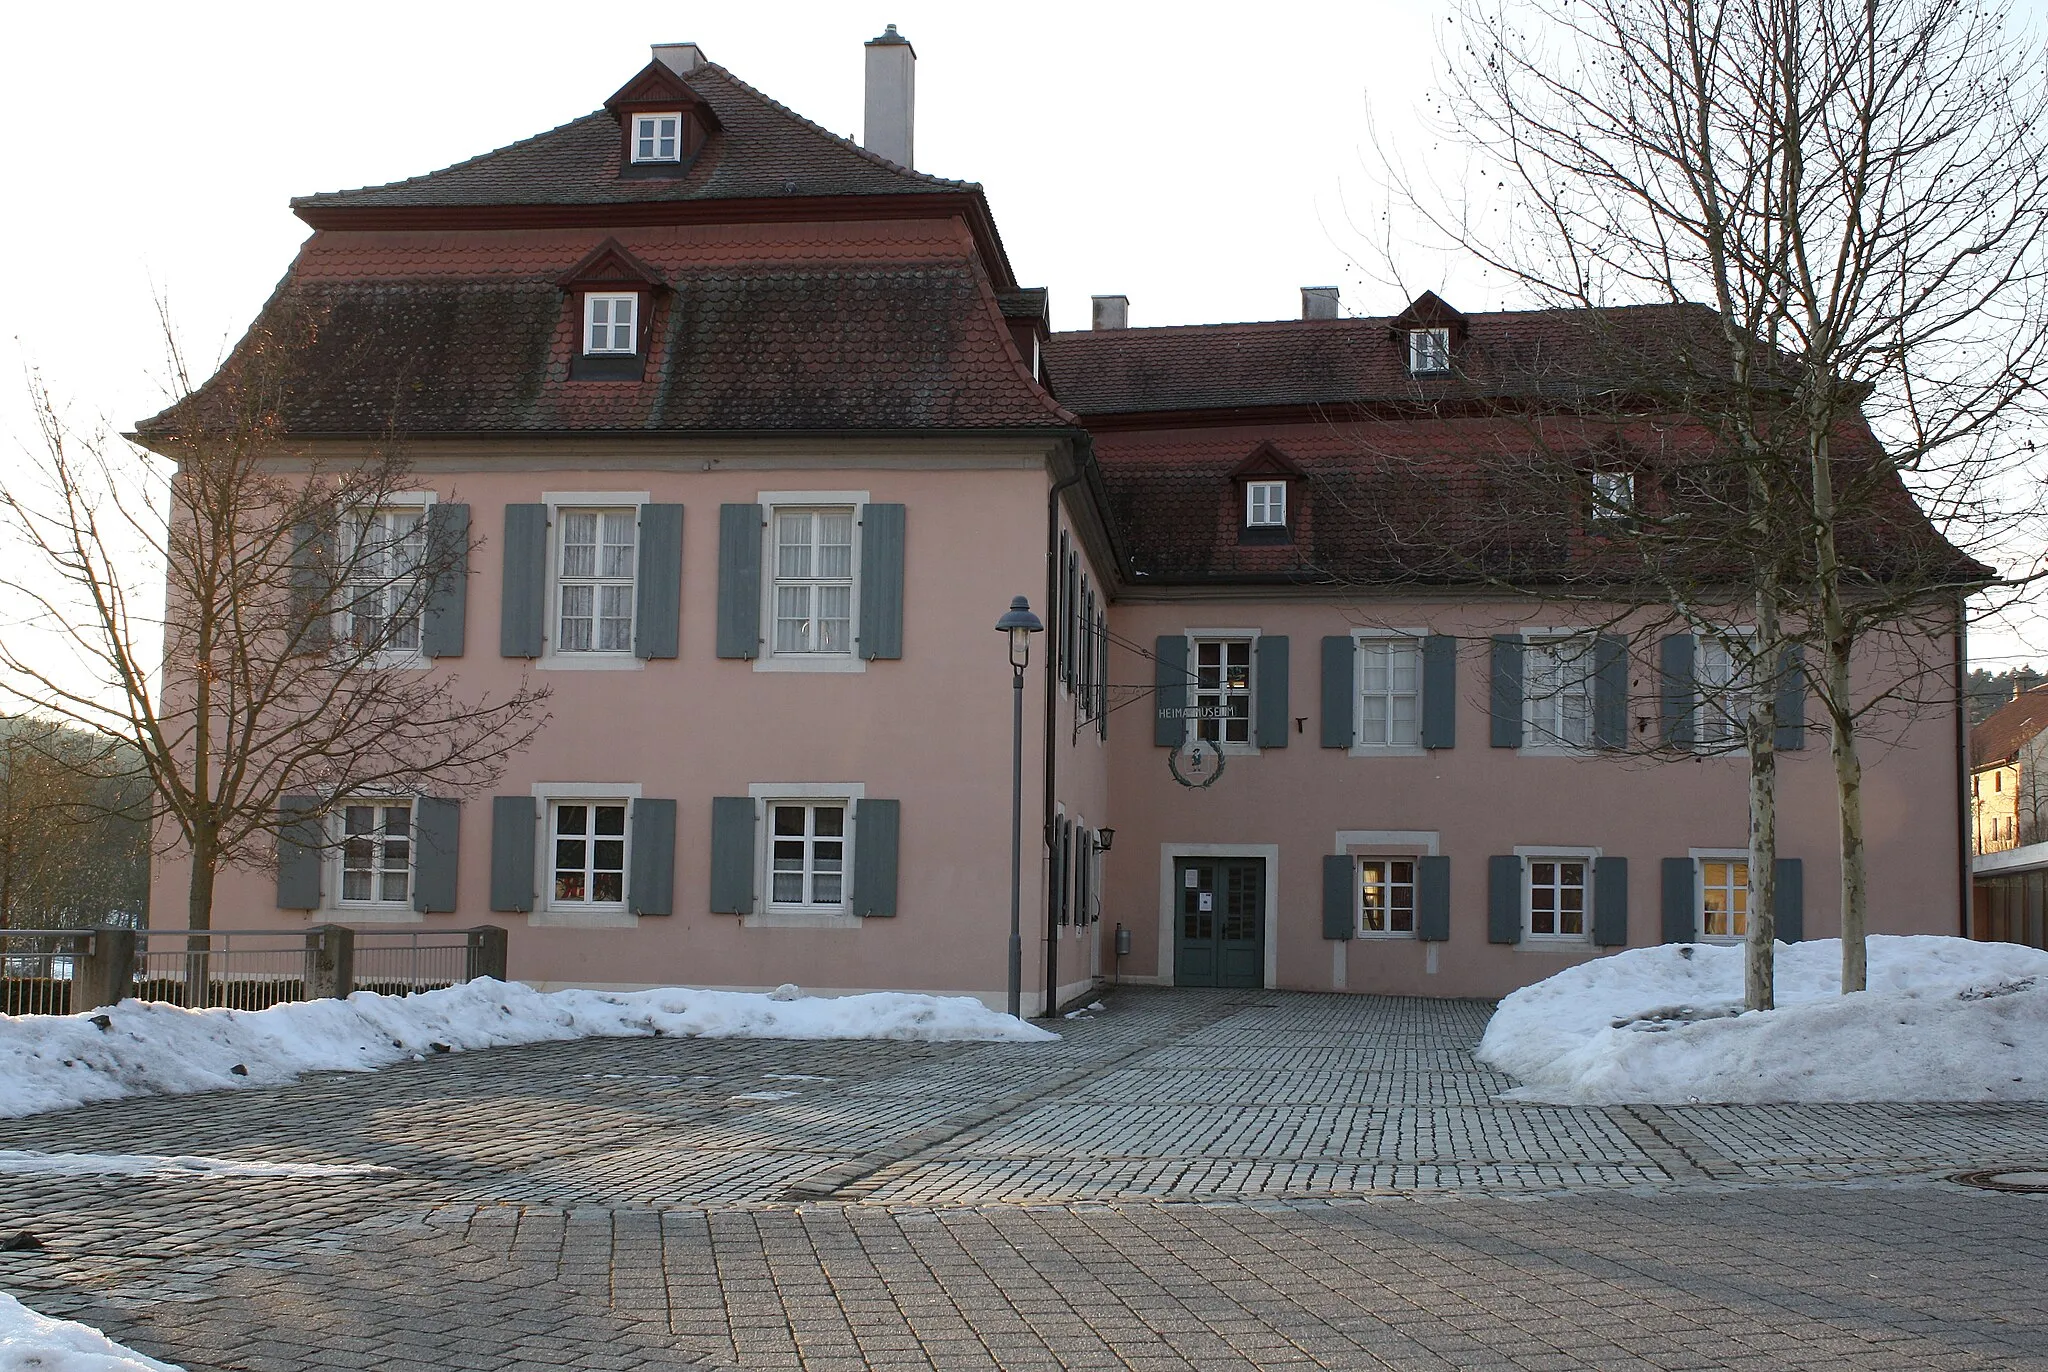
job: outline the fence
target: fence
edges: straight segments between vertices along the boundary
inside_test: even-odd
[[[0,930],[0,1013],[71,1014],[135,998],[187,1006],[259,1009],[283,1002],[344,996],[357,989],[399,994],[441,988],[481,977],[505,978],[506,932],[494,926],[442,931],[373,929],[323,925],[290,930]]]

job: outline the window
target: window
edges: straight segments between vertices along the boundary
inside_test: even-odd
[[[771,838],[770,903],[777,906],[837,910],[844,906],[844,875],[847,869],[846,810],[844,803],[775,803],[770,804]]]
[[[1746,937],[1748,927],[1747,914],[1748,865],[1746,861],[1727,859],[1703,859],[1699,862],[1701,902],[1698,930],[1700,938],[1738,940]]]
[[[1252,527],[1281,527],[1287,523],[1287,484],[1283,481],[1254,481],[1246,484],[1247,503],[1246,524]]]
[[[1250,745],[1252,640],[1248,639],[1197,639],[1194,645],[1195,676],[1193,704],[1203,713],[1192,721],[1192,738],[1212,742]]]
[[[1419,747],[1421,642],[1417,637],[1370,637],[1359,639],[1360,707],[1358,741],[1361,746],[1398,747]]]
[[[1743,739],[1752,692],[1746,677],[1748,651],[1746,639],[1701,635],[1697,641],[1695,665],[1696,710],[1695,739],[1698,747],[1718,747],[1738,743]]]
[[[1591,481],[1592,497],[1591,519],[1596,524],[1614,524],[1626,522],[1634,513],[1634,474],[1629,472],[1608,470],[1593,472]]]
[[[359,649],[401,655],[417,654],[421,647],[421,615],[424,591],[419,574],[425,551],[425,510],[415,507],[376,510],[359,519],[354,528],[355,543],[348,560],[344,639]]]
[[[1361,858],[1359,862],[1359,932],[1363,935],[1411,935],[1415,933],[1416,895],[1416,864],[1413,859]]]
[[[377,801],[344,805],[342,812],[342,824],[340,904],[347,905],[405,905],[411,896],[412,847],[410,832],[411,806],[409,801]]]
[[[1525,863],[1528,872],[1527,933],[1533,939],[1584,939],[1587,933],[1586,918],[1589,862],[1582,859],[1535,857]]]
[[[1591,743],[1593,678],[1595,661],[1594,639],[1586,634],[1528,641],[1524,655],[1524,690],[1525,722],[1530,742],[1537,746],[1589,747]]]
[[[554,802],[551,811],[552,867],[553,871],[551,903],[555,906],[622,906],[624,902],[626,827],[626,803],[620,802]]]
[[[554,646],[557,653],[629,653],[632,648],[637,511],[629,509],[565,509],[557,511],[558,549],[557,625]]]
[[[680,159],[681,116],[680,111],[638,115],[634,116],[633,162],[673,162]]]
[[[585,336],[584,351],[586,355],[631,355],[638,351],[636,323],[638,294],[601,294],[593,292],[585,295]]]
[[[1450,371],[1450,330],[1446,328],[1411,329],[1408,334],[1410,371],[1414,373],[1441,373]]]
[[[848,655],[852,652],[854,559],[853,552],[854,511],[850,509],[776,509],[774,519],[773,650],[776,654]]]

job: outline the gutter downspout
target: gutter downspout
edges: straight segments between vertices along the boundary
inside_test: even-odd
[[[1043,713],[1043,770],[1042,845],[1050,853],[1055,831],[1056,725],[1058,674],[1063,641],[1060,594],[1061,569],[1058,556],[1059,509],[1062,491],[1082,481],[1085,472],[1083,456],[1092,461],[1092,440],[1083,432],[1074,436],[1074,469],[1072,474],[1055,482],[1049,489],[1046,547],[1046,601],[1048,609],[1048,650],[1045,656],[1045,707]],[[1054,922],[1054,906],[1049,881],[1044,888],[1046,895],[1045,975],[1046,979],[1044,1015],[1049,1016],[1058,1010],[1058,929]]]
[[[1957,617],[1954,638],[1953,683],[1955,691],[1955,722],[1958,769],[1958,843],[1960,874],[1960,935],[1971,938],[1974,889],[1972,862],[1972,839],[1966,650],[1966,593],[1958,591],[1955,604]]]

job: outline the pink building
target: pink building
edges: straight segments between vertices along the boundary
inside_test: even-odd
[[[1464,456],[1504,440],[1498,393],[1572,352],[1555,316],[1460,314],[1432,295],[1391,319],[1337,319],[1335,291],[1306,290],[1301,320],[1130,330],[1121,298],[1098,298],[1094,331],[1050,335],[1044,292],[1019,287],[979,187],[911,171],[911,48],[892,32],[870,44],[867,149],[807,123],[686,45],[667,45],[598,112],[526,141],[416,179],[295,201],[313,231],[268,310],[317,308],[324,322],[286,416],[294,459],[343,458],[395,423],[422,485],[403,517],[465,520],[485,541],[402,670],[450,671],[498,692],[537,676],[553,686],[552,722],[488,797],[304,796],[327,840],[281,847],[277,870],[224,873],[214,921],[221,928],[315,922],[507,927],[511,975],[538,985],[905,988],[1003,998],[1009,912],[1011,673],[993,622],[1023,592],[1047,620],[1026,681],[1026,1008],[1066,1002],[1103,980],[1491,996],[1621,945],[1741,935],[1746,819],[1742,762],[1727,756],[1712,636],[1622,637],[1614,617],[1487,577],[1453,577],[1436,550],[1491,537]],[[1962,755],[1953,700],[1897,718],[1866,779],[1876,931],[1957,932],[1967,891]],[[1831,772],[1791,690],[1783,776],[1786,932],[1834,932]],[[1567,556],[1633,495],[1626,463],[1587,466],[1591,505],[1542,534]],[[1961,641],[1923,633],[1907,653],[1949,680]],[[182,924],[182,873],[157,867],[155,924]],[[1684,310],[1630,316],[1653,332],[1698,324]]]

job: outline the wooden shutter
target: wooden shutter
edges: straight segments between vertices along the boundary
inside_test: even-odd
[[[900,834],[900,802],[895,800],[863,799],[854,803],[854,873],[851,913],[868,917],[894,917],[897,913]]]
[[[1052,901],[1057,922],[1061,925],[1069,924],[1071,914],[1070,903],[1073,826],[1070,820],[1061,817],[1055,830],[1052,869]]]
[[[305,794],[280,797],[277,843],[276,907],[282,909],[312,910],[321,904],[321,871],[324,848],[319,799]]]
[[[749,797],[714,797],[712,803],[712,829],[710,875],[710,912],[746,915],[753,913],[755,904],[755,847],[756,803]]]
[[[635,656],[644,660],[675,659],[679,652],[684,507],[679,504],[649,504],[640,506],[633,642]]]
[[[329,576],[329,551],[321,528],[315,521],[307,520],[294,524],[291,566],[291,600],[299,651],[306,654],[325,653],[331,644],[332,634]]]
[[[1626,858],[1602,856],[1593,862],[1594,906],[1593,936],[1595,944],[1604,947],[1626,946],[1628,942],[1628,864]]]
[[[1661,941],[1667,943],[1689,943],[1695,941],[1697,934],[1697,896],[1694,861],[1690,858],[1666,857],[1661,862]]]
[[[1077,666],[1077,713],[1084,718],[1091,706],[1095,677],[1094,648],[1092,632],[1093,604],[1093,592],[1085,572],[1081,580],[1076,631],[1079,642],[1079,662]]]
[[[422,653],[429,659],[461,657],[465,651],[466,607],[469,574],[470,506],[460,503],[436,503],[428,509],[426,519],[426,548],[434,574],[424,602],[422,628]]]
[[[532,796],[502,795],[493,797],[490,907],[493,912],[529,912],[535,905],[535,860],[538,801]]]
[[[1596,748],[1607,750],[1623,750],[1628,744],[1628,679],[1627,640],[1619,635],[1603,634],[1596,637],[1593,646],[1593,698],[1592,741]]]
[[[1490,716],[1490,745],[1497,748],[1520,748],[1523,735],[1523,641],[1519,635],[1494,635],[1491,640],[1491,662],[1489,700]]]
[[[630,911],[636,915],[665,916],[673,914],[673,902],[677,803],[674,799],[639,799],[632,803],[631,855],[627,892]]]
[[[501,610],[501,657],[538,659],[543,653],[546,592],[545,584],[548,514],[545,504],[508,504],[505,508],[505,533],[503,551],[503,600]]]
[[[1356,646],[1349,634],[1322,637],[1320,669],[1321,747],[1349,749],[1355,741]]]
[[[1774,747],[1778,750],[1800,750],[1805,747],[1806,727],[1806,682],[1803,670],[1804,649],[1796,645],[1784,649],[1779,656],[1776,680],[1776,726],[1774,734]]]
[[[720,659],[754,659],[759,656],[762,608],[761,566],[764,508],[756,504],[723,504],[720,511],[719,572],[716,653]]]
[[[1186,708],[1188,698],[1188,641],[1184,635],[1160,635],[1155,642],[1155,746],[1178,747],[1187,737],[1187,722],[1178,716],[1169,716],[1168,712]]]
[[[1521,942],[1523,922],[1522,912],[1523,898],[1523,859],[1516,855],[1500,855],[1488,857],[1488,936],[1491,943],[1514,944]]]
[[[1323,937],[1327,940],[1350,940],[1355,933],[1355,916],[1353,912],[1355,860],[1348,854],[1323,856]]]
[[[1425,855],[1417,859],[1417,914],[1416,927],[1417,937],[1423,941],[1447,941],[1450,935],[1449,857],[1440,855]]]
[[[1660,725],[1662,742],[1666,747],[1688,749],[1695,745],[1696,655],[1696,639],[1690,632],[1663,636],[1659,645],[1660,687]]]
[[[904,614],[906,507],[902,504],[867,504],[861,514],[862,533],[859,644],[859,657],[868,660],[896,660],[902,657]]]
[[[1061,650],[1061,674],[1066,687],[1071,691],[1077,686],[1075,669],[1077,654],[1078,597],[1080,579],[1078,556],[1074,551],[1069,550],[1066,555],[1061,600],[1062,645]]]
[[[1287,747],[1290,721],[1290,646],[1288,637],[1281,635],[1262,635],[1256,641],[1256,716],[1254,741],[1260,749]]]
[[[1775,936],[1778,941],[1789,943],[1802,941],[1804,932],[1803,861],[1798,858],[1778,858],[1775,865],[1776,884]]]
[[[1096,717],[1098,738],[1106,742],[1108,733],[1110,642],[1106,624],[1106,613],[1097,612],[1096,631],[1099,644],[1100,677]]]
[[[413,906],[420,913],[449,913],[457,910],[460,802],[450,798],[420,797],[414,801],[412,827],[414,871]]]
[[[1455,746],[1456,682],[1456,637],[1430,634],[1423,642],[1423,694],[1420,738],[1424,749],[1448,749]]]

